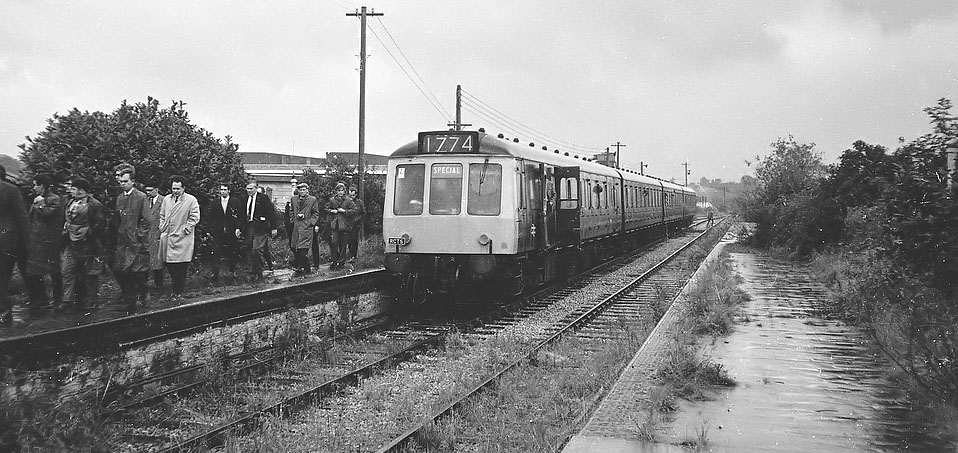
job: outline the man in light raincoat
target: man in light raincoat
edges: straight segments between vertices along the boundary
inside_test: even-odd
[[[171,279],[172,298],[182,299],[188,267],[194,253],[195,227],[200,221],[200,209],[196,198],[184,191],[185,179],[181,176],[176,175],[171,177],[171,193],[165,197],[160,216],[160,255],[164,261]]]

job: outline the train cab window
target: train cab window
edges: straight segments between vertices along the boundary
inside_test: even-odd
[[[471,215],[484,215],[495,216],[501,214],[502,168],[500,164],[474,163],[469,165],[469,177],[467,197],[467,213]]]
[[[431,165],[429,201],[429,213],[435,215],[457,215],[461,213],[462,190],[463,181],[462,164],[443,163]]]
[[[402,165],[397,165],[396,170],[394,205],[393,211],[395,215],[421,215],[423,212],[423,200],[425,175],[424,164],[404,164]]]

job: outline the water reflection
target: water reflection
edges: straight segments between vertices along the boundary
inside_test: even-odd
[[[907,396],[887,372],[891,367],[875,350],[865,332],[836,320],[822,317],[827,296],[822,288],[812,283],[806,272],[787,263],[752,254],[732,253],[732,259],[737,271],[745,280],[742,287],[751,297],[733,334],[713,347],[710,353],[715,362],[722,363],[739,386],[721,391],[714,401],[694,403],[683,402],[667,434],[670,444],[694,440],[705,430],[709,448],[714,451],[932,451],[955,450],[954,436],[947,426],[939,426],[930,413],[911,404]]]

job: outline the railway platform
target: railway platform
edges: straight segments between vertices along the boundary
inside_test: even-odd
[[[584,453],[687,452],[686,448],[676,445],[646,441],[642,440],[641,425],[648,416],[651,403],[650,393],[653,389],[649,378],[666,358],[680,321],[685,316],[687,295],[694,288],[708,266],[716,260],[725,244],[721,241],[710,253],[687,283],[640,348],[622,372],[616,382],[599,404],[583,428],[565,446],[562,453]]]
[[[274,288],[296,283],[326,280],[343,276],[360,269],[351,268],[330,271],[327,265],[323,265],[304,276],[295,276],[292,268],[280,268],[266,272],[264,282],[251,284],[241,272],[238,276],[222,276],[215,282],[202,275],[195,275],[188,277],[186,291],[183,298],[174,300],[168,294],[168,280],[167,287],[154,293],[148,307],[138,309],[134,312],[129,312],[124,304],[118,300],[118,288],[114,288],[115,284],[109,275],[102,279],[101,298],[97,308],[80,311],[67,306],[60,309],[32,309],[24,303],[13,305],[14,317],[13,323],[4,325],[0,323],[0,340],[8,338],[30,335],[106,321],[163,310],[190,304],[200,304],[235,295]]]

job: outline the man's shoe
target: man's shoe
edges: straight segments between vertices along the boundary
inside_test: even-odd
[[[0,323],[11,323],[13,319],[13,314],[12,309],[5,309],[7,310],[0,311]]]

